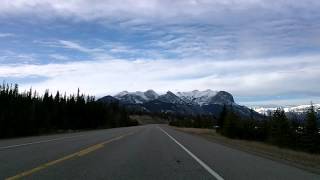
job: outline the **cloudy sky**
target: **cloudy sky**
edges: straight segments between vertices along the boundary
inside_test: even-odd
[[[46,89],[73,92],[78,88],[85,93],[98,96],[116,93],[123,90],[135,91],[153,89],[159,92],[172,91],[186,91],[197,89],[225,90],[231,92],[239,103],[247,105],[262,104],[306,104],[312,101],[320,104],[320,1],[316,0],[185,0],[67,0],[0,0],[0,80],[11,83],[18,83],[22,90],[32,88],[42,92]]]

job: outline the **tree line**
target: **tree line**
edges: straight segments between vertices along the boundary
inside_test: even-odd
[[[216,123],[216,118],[210,115],[203,115],[205,114],[199,115],[192,115],[174,114],[163,114],[162,117],[167,119],[169,121],[169,125],[181,127],[203,128],[213,128]]]
[[[174,120],[170,121],[170,125],[186,127],[212,128],[216,127],[217,132],[226,137],[238,139],[242,139],[266,142],[277,146],[287,148],[314,153],[320,153],[319,119],[312,103],[302,120],[293,116],[288,117],[282,108],[280,108],[274,111],[270,116],[266,116],[262,119],[257,120],[252,115],[248,118],[244,118],[240,116],[232,108],[224,106],[219,117],[215,120],[210,119],[211,123],[204,121],[196,122],[196,119],[190,120],[183,122],[184,119]]]
[[[50,133],[59,131],[72,130],[94,129],[101,128],[108,128],[137,125],[137,122],[130,119],[128,114],[125,108],[121,107],[116,103],[112,103],[107,105],[102,103],[97,102],[93,96],[86,96],[78,91],[76,95],[70,95],[62,94],[58,91],[53,95],[48,90],[41,96],[35,91],[30,90],[19,94],[18,84],[12,85],[3,83],[0,87],[0,138],[35,135],[46,133]]]

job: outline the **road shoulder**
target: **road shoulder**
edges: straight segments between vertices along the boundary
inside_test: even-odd
[[[287,149],[280,148],[275,146],[260,142],[250,141],[244,140],[230,139],[217,134],[214,130],[210,129],[187,128],[183,128],[168,126],[171,128],[183,132],[204,138],[204,139],[232,148],[239,150],[265,158],[299,168],[313,173],[320,174],[320,155],[310,154],[304,152],[300,152]]]

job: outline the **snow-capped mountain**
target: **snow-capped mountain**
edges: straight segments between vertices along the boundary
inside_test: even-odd
[[[225,105],[223,104],[230,105],[236,105],[234,106],[238,105],[234,102],[234,100],[233,96],[229,93],[225,91],[219,91],[216,95],[211,98],[208,104],[216,104]]]
[[[155,91],[151,90],[148,90],[144,92],[139,91],[133,92],[123,91],[115,95],[114,97],[124,103],[129,104],[141,104],[145,102],[153,100],[159,97],[159,96]]]
[[[131,92],[125,91],[119,93],[113,97],[109,96],[104,97],[98,100],[103,103],[114,102],[116,99],[121,105],[125,106],[134,111],[161,112],[184,114],[209,114],[218,117],[224,106],[231,108],[242,117],[250,117],[253,115],[259,118],[261,115],[255,112],[252,115],[252,111],[248,108],[244,106],[239,105],[235,103],[233,97],[230,93],[223,91],[213,91],[209,89],[208,90],[202,91],[197,90],[185,92],[180,92],[174,93],[170,91],[164,94],[158,95],[154,90],[150,90],[143,92],[139,91],[135,92]]]
[[[310,108],[310,104],[308,105],[304,105],[292,106],[288,106],[272,107],[252,107],[254,108],[252,109],[261,114],[265,114],[267,115],[271,113],[277,109],[277,108],[281,108],[286,112],[301,113],[308,112],[306,111]],[[320,104],[313,104],[315,111],[320,112]]]
[[[186,104],[186,101],[185,101],[170,91],[169,90],[166,94],[162,95],[159,96],[157,100],[168,103],[179,104]]]
[[[268,115],[277,109],[276,107],[252,107],[252,109],[260,114],[267,115]]]
[[[217,91],[213,91],[209,89],[208,90],[202,91],[196,90],[185,92],[177,92],[176,95],[178,96],[186,102],[187,102],[191,104],[199,104],[200,106],[206,104],[208,104],[213,96],[214,96],[219,92]]]
[[[144,96],[149,100],[153,100],[158,98],[159,96],[156,92],[150,89],[151,90],[146,90],[148,91],[144,92]]]
[[[302,113],[307,111],[310,107],[310,105],[298,105],[300,106],[285,107],[283,108],[285,112],[293,112]],[[313,104],[315,111],[318,111],[319,113],[320,109],[320,104]]]
[[[169,103],[182,104],[200,105],[200,106],[212,104],[230,104],[234,103],[233,97],[230,93],[223,91],[213,91],[209,89],[208,90],[202,91],[196,90],[185,92],[177,92],[175,95],[173,92],[169,91],[165,94],[161,95],[158,95],[155,91],[151,90],[150,90],[143,92],[139,91],[133,92],[123,91],[114,96],[116,98],[121,101],[125,103],[132,104],[140,104],[157,99],[160,101]]]
[[[230,93],[223,91],[213,91],[209,89],[208,90],[202,91],[197,90],[186,92],[178,92],[177,95],[182,99],[187,102],[191,104],[197,104],[201,106],[205,105],[216,104],[228,104],[230,105],[234,103],[233,97]]]

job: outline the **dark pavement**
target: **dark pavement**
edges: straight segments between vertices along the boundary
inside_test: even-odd
[[[45,136],[23,138],[4,140],[0,140],[0,179],[13,178],[20,179],[118,179],[163,179],[167,180],[176,179],[181,179],[185,180],[192,179],[215,179],[219,178],[228,179],[288,179],[292,180],[297,179],[320,179],[320,176],[306,171],[277,162],[211,142],[199,137],[174,130],[164,125],[148,125],[135,127],[121,128]]]

